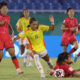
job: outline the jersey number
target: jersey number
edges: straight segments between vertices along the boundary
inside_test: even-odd
[[[35,39],[38,39],[38,35],[35,35]]]

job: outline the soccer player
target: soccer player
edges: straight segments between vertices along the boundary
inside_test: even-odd
[[[47,63],[49,66],[51,70],[53,70],[53,66],[49,57],[47,51],[45,47],[45,45],[43,37],[43,33],[44,31],[48,31],[51,30],[51,32],[54,28],[54,20],[53,16],[49,16],[50,21],[51,23],[51,27],[43,25],[38,25],[38,21],[34,18],[31,18],[30,21],[30,26],[26,31],[19,34],[13,41],[13,42],[20,38],[21,37],[27,37],[29,41],[32,46],[32,48],[31,49],[34,55],[34,59],[36,66],[38,69],[40,73],[42,78],[45,78],[45,76],[43,68],[39,60],[39,56],[43,58],[41,59],[44,59]]]
[[[64,77],[80,77],[80,69],[76,70],[75,70],[68,64],[67,63],[71,62],[71,58],[69,54],[70,53],[64,52],[62,53],[60,53],[58,57],[56,65],[54,69],[55,70],[59,69],[63,69],[64,71],[64,75],[65,73]]]
[[[9,30],[8,30],[9,28],[12,33],[12,37],[14,37],[14,32],[10,24],[10,17],[7,15],[8,11],[8,3],[7,3],[3,1],[3,2],[0,3],[0,62],[1,62],[3,55],[3,49],[6,48],[6,49],[9,53],[12,59],[12,61],[14,65],[16,68],[18,74],[23,74],[24,72],[20,69],[18,60],[17,59],[15,55],[14,45],[11,43],[10,42],[12,39],[9,34]]]
[[[63,21],[63,24],[61,28],[62,32],[63,31],[61,44],[63,47],[63,52],[66,52],[67,48],[68,45],[71,44],[75,46],[69,51],[69,53],[70,55],[78,49],[78,42],[75,36],[75,33],[78,32],[77,20],[74,16],[74,9],[72,8],[68,8],[67,11],[68,17],[64,19],[66,20]],[[80,55],[80,52],[79,53]]]
[[[25,38],[21,38],[18,40],[20,45],[21,50],[21,54],[23,54],[25,51],[24,64],[25,68],[27,66],[29,66],[31,67],[32,65],[32,56],[28,56],[31,55],[28,53],[31,53],[29,49],[29,43],[28,39],[24,37]],[[28,9],[24,9],[23,16],[17,21],[16,28],[19,33],[21,33],[21,32],[26,30],[28,27],[30,18],[29,15],[29,10]],[[29,64],[29,65],[28,64],[28,59],[30,61]]]

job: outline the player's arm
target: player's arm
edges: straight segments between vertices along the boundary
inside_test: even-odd
[[[13,39],[13,42],[17,41],[16,40],[20,39],[20,36],[19,35]]]
[[[20,33],[22,30],[19,28],[18,28],[17,24],[16,27],[15,27],[18,32]]]
[[[61,27],[61,29],[62,31],[67,30],[69,30],[69,28],[65,27],[64,23]]]
[[[16,27],[16,29],[19,33],[22,32],[21,27],[22,27],[21,23],[21,19],[19,19],[17,23],[15,29]]]
[[[49,27],[49,30],[54,30],[54,18],[51,14],[49,17],[49,19],[51,23],[51,27]]]
[[[14,42],[20,38],[26,37],[26,33],[24,32],[22,32],[18,34],[18,36],[13,39],[13,43]]]
[[[12,33],[12,38],[14,38],[14,31],[11,25],[12,24],[9,24],[9,28]]]

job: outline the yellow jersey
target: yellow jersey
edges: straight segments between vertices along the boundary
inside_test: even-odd
[[[18,29],[22,30],[20,31],[25,31],[28,27],[30,19],[30,16],[27,20],[23,17],[19,19],[16,25]]]
[[[33,50],[37,52],[38,53],[42,52],[46,50],[45,47],[44,38],[43,37],[43,33],[44,31],[48,31],[49,30],[49,26],[41,25],[39,25],[37,30],[33,31],[30,26],[25,32],[19,33],[19,36],[22,37],[27,37],[31,45],[32,49],[30,50]]]

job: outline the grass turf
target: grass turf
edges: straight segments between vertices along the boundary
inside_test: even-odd
[[[34,63],[34,60],[33,63],[33,67],[31,68],[27,67],[23,67],[23,59],[18,59],[20,64],[21,69],[25,70],[24,71],[24,74],[22,75],[18,75],[16,72],[16,70],[13,65],[11,60],[9,59],[3,59],[1,63],[0,64],[0,80],[42,80],[41,78],[40,79],[40,75]],[[51,75],[47,74],[47,70],[49,70],[49,69],[46,63],[44,62],[46,61],[41,60],[41,62],[43,66],[46,76],[46,78],[44,79],[43,80],[76,80],[80,80],[80,78],[64,78],[62,79],[63,78],[59,79],[54,77],[55,76],[49,76]],[[75,69],[80,69],[80,59],[78,59],[78,61],[74,64],[70,65]],[[54,66],[56,62],[56,59],[52,59]]]

